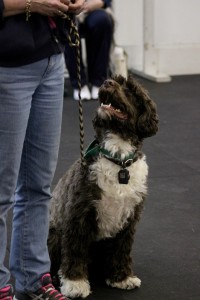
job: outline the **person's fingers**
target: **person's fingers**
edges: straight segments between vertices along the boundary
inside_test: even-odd
[[[85,0],[71,0],[70,4],[69,5],[69,11],[71,12],[75,12],[79,11],[80,12],[85,2]]]

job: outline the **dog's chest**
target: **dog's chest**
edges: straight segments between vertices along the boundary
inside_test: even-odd
[[[109,161],[105,158],[101,157],[91,166],[90,170],[90,176],[89,180],[95,181],[102,191],[101,195],[101,199],[96,200],[97,219],[99,230],[99,234],[98,239],[106,238],[115,236],[124,226],[126,224],[129,217],[134,215],[134,210],[135,206],[139,204],[143,199],[144,195],[146,195],[147,189],[146,181],[148,173],[148,167],[144,156],[140,159],[139,159],[127,169],[129,171],[130,177],[128,184],[120,184],[118,180],[118,174],[120,167],[112,162]]]

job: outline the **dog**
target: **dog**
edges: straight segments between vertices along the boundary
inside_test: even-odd
[[[99,90],[99,99],[100,105],[97,109],[93,121],[93,125],[95,132],[95,139],[89,146],[85,153],[84,165],[79,158],[59,181],[53,192],[50,216],[50,226],[48,244],[51,263],[51,271],[52,277],[59,275],[62,294],[72,298],[80,297],[85,298],[91,293],[89,277],[89,268],[94,258],[99,263],[107,285],[118,289],[133,289],[141,286],[141,280],[134,274],[131,254],[136,224],[139,220],[140,216],[147,193],[147,187],[148,167],[145,155],[142,151],[143,139],[155,135],[158,129],[158,117],[155,103],[150,97],[145,89],[130,75],[126,78],[118,75],[104,81]]]

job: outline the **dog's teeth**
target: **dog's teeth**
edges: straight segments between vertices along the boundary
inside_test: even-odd
[[[111,103],[107,104],[101,103],[101,106],[111,107],[112,106]]]

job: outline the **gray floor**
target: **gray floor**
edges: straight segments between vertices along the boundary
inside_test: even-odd
[[[169,300],[200,300],[200,294],[200,172],[200,75],[182,76],[173,77],[171,83],[154,83],[141,78],[137,78],[149,91],[151,96],[157,104],[160,121],[160,128],[158,134],[154,137],[147,139],[144,144],[144,148],[150,168],[149,183],[149,194],[143,215],[139,224],[133,249],[134,262],[136,274],[142,279],[142,285],[140,289],[133,291],[123,291],[106,287],[102,282],[94,281],[92,288],[94,292],[86,299],[91,300]],[[70,87],[68,89],[68,95],[64,101],[63,121],[61,145],[58,164],[53,184],[55,185],[58,180],[64,173],[72,162],[79,156],[79,133],[78,102],[72,100]],[[98,105],[97,101],[88,101],[83,103],[84,115],[85,147],[93,138],[93,130],[91,120]],[[9,217],[9,232],[11,226]],[[9,245],[8,247],[7,258],[9,253]]]

